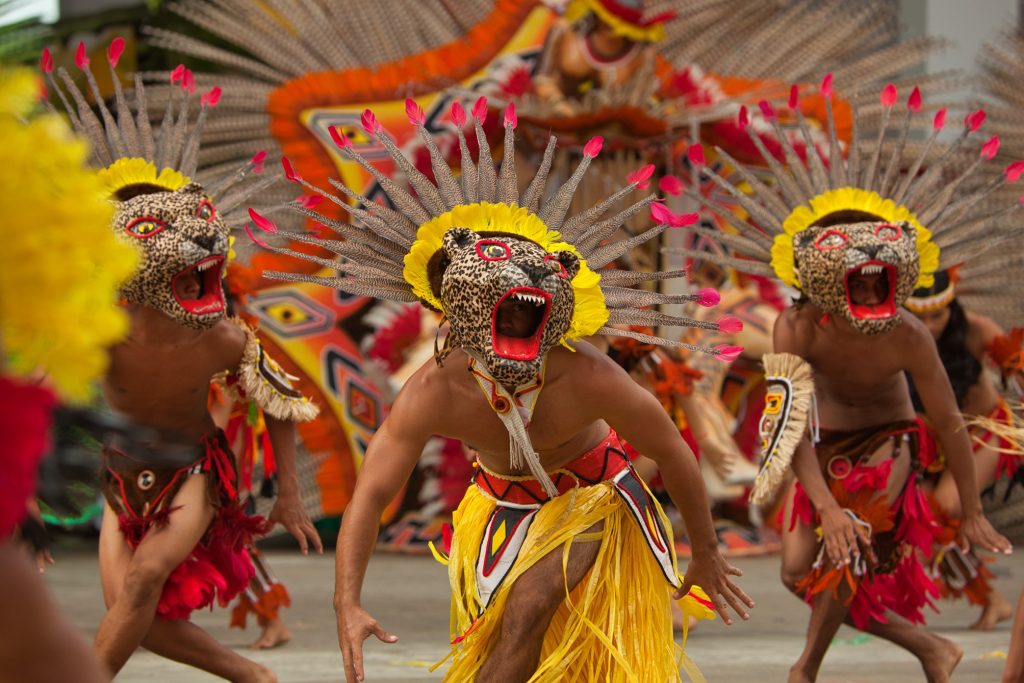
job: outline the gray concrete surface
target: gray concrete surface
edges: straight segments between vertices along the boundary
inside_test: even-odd
[[[395,646],[374,642],[367,645],[367,681],[380,683],[440,680],[440,673],[431,673],[428,668],[447,652],[447,581],[444,568],[428,558],[376,555],[371,563],[363,604],[401,640]],[[737,560],[745,575],[741,583],[758,603],[750,621],[726,627],[719,622],[706,624],[690,636],[688,650],[710,682],[784,681],[788,668],[800,652],[810,610],[783,590],[777,578],[778,557]],[[316,683],[342,680],[332,604],[333,566],[332,556],[302,558],[297,552],[273,551],[266,553],[277,575],[288,584],[294,606],[284,613],[295,637],[285,648],[251,655],[276,671],[282,683]],[[820,683],[900,683],[925,680],[915,659],[896,647],[844,628],[826,659]],[[933,615],[929,622],[939,633],[960,643],[966,655],[953,680],[959,682],[998,682],[1009,637],[1008,622],[985,634],[968,630],[976,611],[963,603],[945,603],[941,615]],[[45,576],[62,605],[85,635],[91,637],[103,613],[95,553],[88,544],[61,551],[56,565]],[[149,681],[176,683],[217,680],[140,650],[117,680],[126,683]],[[246,632],[228,628],[228,610],[198,613],[194,620],[231,647],[241,649],[256,635],[253,624]],[[1024,579],[1023,551],[996,564],[1001,589],[1015,601]]]

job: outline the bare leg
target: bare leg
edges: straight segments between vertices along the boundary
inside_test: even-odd
[[[885,624],[872,621],[864,631],[889,641],[909,651],[921,662],[928,683],[948,683],[951,675],[963,656],[963,650],[956,644],[929,631],[922,626],[912,624],[898,615],[888,612],[886,616],[889,622]]]
[[[596,541],[572,543],[564,580],[562,568],[562,551],[557,549],[543,558],[516,580],[510,591],[497,640],[476,679],[493,683],[519,683],[528,680],[537,667],[545,634],[551,619],[566,596],[567,586],[570,591],[582,580],[596,559],[600,544]],[[589,529],[585,533],[597,532],[603,526],[599,524]]]
[[[817,595],[811,614],[804,651],[791,669],[788,679],[789,683],[811,683],[816,680],[821,665],[828,648],[847,615],[848,609],[844,602],[845,596],[834,597],[831,593],[826,591]]]
[[[0,613],[0,681],[7,683],[30,681],[37,683],[64,683],[68,681],[79,683],[101,683],[109,680],[86,642],[59,608],[36,569],[17,547],[9,542],[0,543],[0,596],[4,602]]]
[[[1012,629],[1012,633],[1006,665],[1002,677],[1002,683],[1024,683],[1024,591],[1022,591],[1017,607]]]
[[[100,543],[100,568],[104,595],[109,611],[102,624],[96,640],[96,652],[113,671],[119,670],[135,648],[141,645],[159,655],[203,670],[226,679],[239,682],[276,681],[274,674],[264,667],[248,660],[220,644],[198,626],[186,621],[171,621],[155,618],[156,605],[166,577],[188,554],[205,531],[214,512],[206,501],[205,476],[193,474],[182,488],[173,504],[184,506],[174,512],[167,527],[151,531],[134,555],[118,532],[116,515],[109,506],[105,509]],[[167,533],[174,527],[176,534],[186,534],[187,530],[181,526],[188,522],[200,523],[204,521],[200,530],[177,561],[165,572],[157,585],[152,600],[139,609],[139,596],[149,597],[149,586],[139,581],[148,574],[139,571],[139,567],[157,573],[141,561],[155,562],[155,557],[167,562],[174,558],[172,550],[164,545],[174,545],[178,553],[185,542],[181,537],[146,546],[151,538],[168,539]],[[139,631],[128,631],[124,623],[135,624]],[[144,557],[138,556],[144,547],[151,548]],[[208,512],[196,514],[198,507],[209,508]],[[118,621],[123,613],[128,615],[128,621]],[[178,516],[186,512],[185,504],[192,515]],[[130,599],[130,590],[135,591],[135,599]],[[137,614],[145,608],[149,614]]]
[[[1000,592],[993,587],[978,619],[970,628],[974,630],[988,631],[994,628],[997,624],[1010,618],[1013,613],[1013,607]],[[945,513],[951,517],[957,518],[961,516],[960,502],[956,486],[951,473],[947,470],[941,476],[933,495],[937,503]],[[994,479],[999,457],[999,453],[989,447],[983,447],[974,453],[975,475],[980,491],[988,487]]]
[[[791,592],[796,592],[796,585],[809,571],[815,559],[818,547],[817,538],[812,528],[798,522],[790,529],[793,512],[795,486],[791,486],[786,495],[782,523],[782,545],[781,552],[782,556],[781,577],[784,584]]]

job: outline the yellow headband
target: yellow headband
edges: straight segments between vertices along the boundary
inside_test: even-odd
[[[857,211],[873,215],[889,222],[907,222],[915,228],[917,250],[920,260],[919,276],[914,288],[930,287],[934,281],[934,274],[939,264],[939,248],[931,239],[931,234],[906,207],[896,204],[890,199],[884,199],[876,192],[850,187],[845,187],[832,190],[818,195],[793,210],[783,223],[783,233],[775,237],[771,252],[771,264],[777,276],[787,284],[801,288],[795,269],[795,261],[792,239],[794,235],[812,226],[815,222],[828,215],[844,211]]]
[[[417,238],[404,259],[403,275],[417,297],[439,310],[444,311],[443,303],[434,295],[429,281],[428,265],[434,254],[441,249],[444,234],[451,228],[462,227],[478,232],[500,232],[512,234],[535,243],[549,252],[568,251],[576,254],[580,261],[580,269],[572,281],[574,291],[575,305],[572,321],[565,337],[570,341],[595,334],[608,320],[609,314],[600,285],[600,276],[588,267],[585,261],[573,245],[562,241],[560,233],[551,230],[534,214],[522,207],[500,203],[479,202],[471,204],[460,205],[420,226],[417,232]]]

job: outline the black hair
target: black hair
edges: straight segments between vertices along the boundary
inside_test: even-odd
[[[982,371],[981,362],[967,349],[967,339],[969,331],[969,323],[965,311],[955,297],[948,306],[950,313],[949,320],[936,342],[942,364],[951,383],[958,406],[960,406],[971,387],[977,383]],[[909,376],[911,395],[915,409],[919,412],[923,412],[923,405]],[[945,288],[940,286],[938,273],[935,287],[931,288],[940,291]],[[948,287],[948,277],[944,283]]]

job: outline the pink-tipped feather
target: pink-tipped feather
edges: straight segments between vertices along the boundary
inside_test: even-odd
[[[763,116],[767,119],[771,120],[776,117],[776,112],[773,106],[766,100],[761,100],[758,104]]]
[[[947,107],[941,107],[936,113],[933,120],[933,130],[940,130],[944,128],[948,111]]]
[[[737,317],[730,315],[724,315],[718,322],[719,330],[728,334],[736,334],[743,330],[743,322]]]
[[[710,288],[702,288],[696,292],[697,297],[696,302],[699,306],[707,308],[713,307],[719,304],[721,300],[721,295],[716,289]]]
[[[699,219],[699,214],[695,213],[683,214],[675,214],[662,204],[655,202],[650,206],[650,214],[653,221],[660,225],[668,225],[672,227],[684,227],[696,223]]]
[[[890,83],[883,86],[880,96],[880,102],[885,107],[890,107],[894,106],[898,98],[898,93],[894,84]]]
[[[249,207],[248,212],[251,218],[261,230],[271,234],[278,233],[278,228],[274,222],[258,213],[255,209]]]
[[[193,71],[186,68],[183,75],[181,85],[182,89],[186,91],[191,95],[195,92],[196,86]]]
[[[462,128],[466,121],[466,113],[464,108],[460,101],[456,100],[452,104],[450,112],[452,121],[454,122],[457,127]]]
[[[648,164],[627,175],[627,181],[631,184],[635,185],[640,189],[646,189],[649,185],[650,178],[651,178],[655,169],[654,164]]]
[[[214,86],[211,90],[201,96],[201,102],[203,106],[216,107],[222,95],[222,89],[218,86]]]
[[[125,41],[122,37],[117,37],[112,40],[110,45],[108,46],[107,55],[108,62],[112,68],[116,68],[117,64],[125,49]]]
[[[75,62],[77,67],[83,71],[89,67],[90,63],[85,47],[84,42],[80,42],[75,53]]]
[[[989,160],[993,159],[999,150],[1000,142],[998,135],[994,135],[982,145],[980,155],[984,159]]]
[[[798,107],[799,103],[799,87],[795,84],[791,86],[789,95],[788,104],[789,108],[794,110]]]
[[[584,155],[593,158],[599,155],[603,146],[603,136],[594,136],[588,140],[588,141],[584,146],[583,151]]]
[[[922,96],[919,87],[915,86],[912,91],[912,92],[907,101],[907,108],[914,113],[918,113],[922,106]]]
[[[179,64],[178,66],[173,69],[170,75],[170,81],[172,85],[177,83],[181,81],[185,74],[185,67],[183,64]]]
[[[40,67],[43,72],[48,74],[53,72],[53,59],[52,54],[49,48],[44,48],[40,58]]]
[[[260,150],[251,158],[250,162],[252,166],[252,173],[259,174],[263,172],[266,158],[268,153],[267,150]]]
[[[259,246],[264,248],[268,248],[267,243],[260,238],[255,234],[253,232],[249,223],[246,223],[244,227],[246,233],[251,240]]]
[[[472,109],[472,115],[481,125],[485,122],[487,115],[487,105],[488,101],[485,96],[481,96],[475,103]]]
[[[735,361],[739,356],[743,352],[744,348],[740,346],[729,345],[725,344],[719,344],[714,347],[715,352],[715,357],[722,362],[730,363]]]
[[[514,103],[510,102],[505,110],[504,119],[504,126],[514,129],[518,126],[518,120]]]
[[[976,132],[981,127],[984,122],[986,117],[986,112],[982,109],[969,113],[965,118],[965,126],[972,132]]]
[[[319,205],[324,199],[323,195],[313,194],[303,194],[296,198],[296,203],[308,209],[312,209]]]
[[[331,139],[338,148],[343,149],[347,148],[351,146],[351,141],[346,134],[343,133],[340,127],[336,125],[331,125],[328,129]]]
[[[1005,170],[1006,181],[1010,183],[1016,182],[1024,173],[1024,160],[1016,161],[1008,165]]]
[[[411,98],[407,98],[405,101],[405,110],[410,123],[415,126],[423,125],[425,122],[425,114],[423,108]]]
[[[740,107],[737,118],[737,123],[740,128],[745,129],[748,127],[750,122],[748,108],[744,105]]]
[[[381,125],[373,112],[369,109],[365,109],[361,116],[361,125],[365,132],[371,135],[378,133],[381,129]]]
[[[287,157],[282,156],[281,162],[287,179],[293,182],[300,182],[302,178],[295,170]]]
[[[706,165],[706,161],[703,146],[698,143],[690,145],[687,151],[687,156],[692,165],[701,167]]]
[[[831,99],[833,95],[833,73],[828,73],[823,78],[819,89],[821,96],[827,99]]]
[[[685,189],[685,185],[678,177],[670,175],[665,175],[659,181],[658,186],[661,191],[673,196],[679,196]]]

